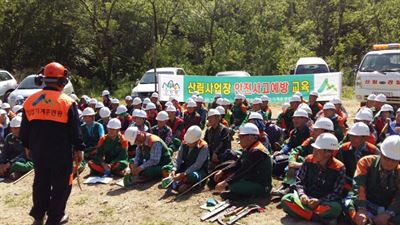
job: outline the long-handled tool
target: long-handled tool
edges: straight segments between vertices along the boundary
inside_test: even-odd
[[[227,225],[231,225],[238,221],[240,219],[250,214],[255,211],[260,209],[261,207],[257,205],[252,205],[254,206],[248,206],[246,210],[244,210],[237,215],[231,218],[227,223]]]
[[[13,182],[12,184],[16,184],[28,176],[33,172],[34,172],[34,169],[32,169],[18,179]]]
[[[204,221],[222,212],[231,206],[229,202],[230,201],[227,201],[220,206],[216,208],[210,212],[207,213],[203,215],[200,219],[202,221]]]

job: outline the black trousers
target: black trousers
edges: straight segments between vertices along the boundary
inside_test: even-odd
[[[47,218],[46,225],[52,225],[58,224],[64,215],[67,201],[71,192],[72,186],[72,162],[70,166],[58,168],[46,168],[35,166],[35,175],[33,185],[33,206],[29,214],[36,220],[42,220],[47,212]]]

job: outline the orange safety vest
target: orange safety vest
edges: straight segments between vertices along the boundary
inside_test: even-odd
[[[43,90],[34,94],[27,99],[24,104],[24,111],[28,121],[39,120],[44,120],[57,122],[66,124],[68,121],[68,112],[70,108],[74,101],[68,96],[61,92],[52,90]]]

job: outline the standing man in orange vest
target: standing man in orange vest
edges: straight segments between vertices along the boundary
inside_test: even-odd
[[[84,145],[79,124],[79,118],[76,104],[71,98],[62,92],[64,87],[68,83],[67,75],[67,71],[64,66],[53,61],[45,66],[43,72],[44,76],[39,74],[35,79],[35,84],[40,85],[44,82],[45,86],[42,90],[29,97],[24,104],[21,131],[21,137],[24,147],[28,149],[28,153],[32,158],[34,163],[35,175],[33,185],[33,206],[29,214],[35,219],[34,224],[43,224],[45,213],[47,216],[46,225],[62,224],[68,222],[68,214],[64,213],[67,201],[71,192],[73,177],[73,159],[78,166],[83,156]]]

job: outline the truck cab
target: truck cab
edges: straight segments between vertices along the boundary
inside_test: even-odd
[[[400,105],[400,44],[379,44],[373,46],[373,51],[368,52],[364,57],[360,65],[354,67],[354,72],[356,73],[355,86],[355,92],[357,100],[363,105],[367,100],[369,94],[382,94],[386,95],[388,104],[396,105]]]

